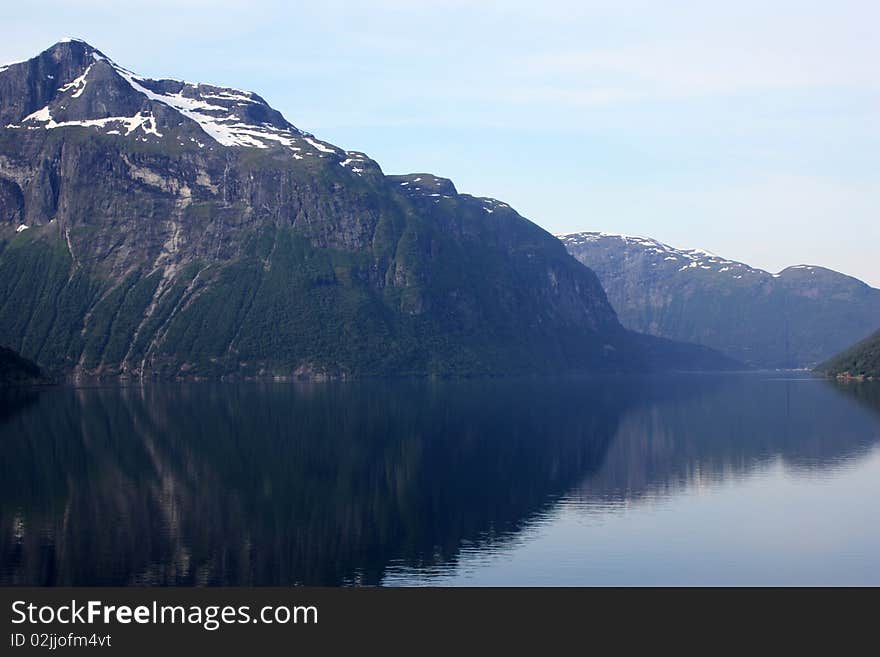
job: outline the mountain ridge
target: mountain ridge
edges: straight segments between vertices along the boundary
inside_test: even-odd
[[[230,88],[137,76],[82,41],[66,41],[0,71],[0,338],[24,355],[75,378],[119,376],[329,378],[382,374],[461,375],[621,369],[731,367],[733,362],[704,348],[676,345],[629,332],[620,325],[595,274],[572,259],[556,239],[500,201],[457,193],[453,182],[428,173],[386,177],[377,163],[361,152],[343,150],[293,126],[255,94]]]
[[[713,347],[754,367],[779,368],[810,368],[860,339],[880,324],[880,291],[851,276],[815,265],[794,265],[773,273],[699,249],[680,249],[651,238],[592,231],[557,236],[573,256],[597,273],[624,326],[633,330]]]
[[[574,246],[584,245],[584,240],[608,238],[616,238],[621,240],[659,249],[667,253],[681,256],[704,269],[708,269],[712,267],[702,265],[702,261],[707,261],[711,264],[733,265],[727,269],[742,268],[758,274],[763,274],[773,278],[779,278],[786,274],[799,270],[809,270],[817,272],[827,272],[853,281],[871,288],[878,289],[856,277],[824,266],[805,263],[801,263],[787,266],[777,272],[749,265],[745,262],[727,259],[703,248],[684,248],[671,246],[667,243],[650,237],[602,231],[582,231],[573,233],[562,233],[554,235],[559,239]],[[735,271],[730,275],[735,277],[739,275]]]

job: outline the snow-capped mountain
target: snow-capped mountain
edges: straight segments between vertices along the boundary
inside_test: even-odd
[[[772,273],[698,249],[676,248],[651,238],[600,232],[583,232],[557,236],[572,255],[597,273],[622,323],[633,330],[710,346],[757,367],[784,368],[813,366],[880,327],[880,291],[854,278],[819,266],[797,265]]]
[[[703,249],[689,248],[676,248],[654,239],[645,237],[603,232],[581,232],[572,234],[557,236],[572,253],[588,250],[594,247],[607,246],[618,243],[620,252],[631,256],[636,254],[645,260],[643,264],[664,270],[697,274],[708,272],[715,274],[724,274],[727,279],[738,280],[745,278],[763,279],[767,277],[777,278],[794,273],[799,270],[814,275],[829,272],[835,275],[840,275],[826,268],[809,265],[794,265],[776,274],[741,263],[723,258]]]
[[[339,377],[381,373],[448,374],[669,367],[728,367],[731,361],[711,350],[633,334],[621,327],[594,273],[571,259],[558,241],[499,201],[458,193],[451,181],[425,173],[389,177],[365,154],[338,148],[294,126],[254,92],[136,75],[83,41],[66,39],[27,61],[0,67],[0,343],[51,369],[75,376],[154,376]]]
[[[142,77],[118,65],[100,51],[78,39],[67,39],[53,47],[55,57],[41,57],[0,67],[0,73],[9,70],[16,72],[2,88],[4,97],[15,100],[0,108],[0,120],[7,129],[28,130],[50,130],[65,127],[80,127],[105,135],[115,135],[150,143],[162,143],[166,146],[194,143],[200,148],[217,149],[221,147],[239,146],[263,149],[278,147],[286,149],[294,159],[331,157],[356,173],[361,173],[366,159],[362,153],[343,151],[295,127],[255,93],[231,88],[166,79],[155,80]]]

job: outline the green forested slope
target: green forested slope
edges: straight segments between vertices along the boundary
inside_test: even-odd
[[[880,330],[871,336],[820,365],[816,370],[828,375],[837,376],[843,376],[862,377],[876,379],[880,378]]]

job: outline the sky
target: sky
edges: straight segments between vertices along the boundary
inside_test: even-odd
[[[388,173],[429,172],[452,179],[460,192],[500,198],[553,234],[592,230],[649,236],[679,247],[696,247],[775,272],[789,265],[812,264],[838,269],[880,287],[880,40],[880,4],[876,0],[695,2],[610,0],[567,2],[389,0],[298,2],[210,0],[153,0],[148,3],[41,0],[38,13],[27,3],[6,3],[0,28],[0,63],[29,58],[67,35],[84,39],[124,67],[150,77],[169,77],[255,90],[293,124],[345,149],[366,151]]]

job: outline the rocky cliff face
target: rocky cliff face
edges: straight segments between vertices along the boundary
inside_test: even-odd
[[[675,248],[652,239],[586,231],[559,237],[571,254],[596,272],[622,322],[628,329],[713,347],[736,359],[757,367],[778,368],[810,368],[880,327],[880,291],[856,279],[821,267],[798,265],[774,274],[700,250]]]
[[[0,68],[0,340],[32,359],[73,376],[343,376],[373,374],[477,374],[640,367],[665,360],[663,347],[623,331],[595,275],[568,255],[558,241],[499,201],[459,194],[450,181],[427,174],[385,176],[377,164],[363,153],[343,150],[293,126],[254,93],[208,85],[142,78],[123,68],[85,42],[62,41],[29,61]],[[701,351],[695,355],[702,367],[714,357]]]

